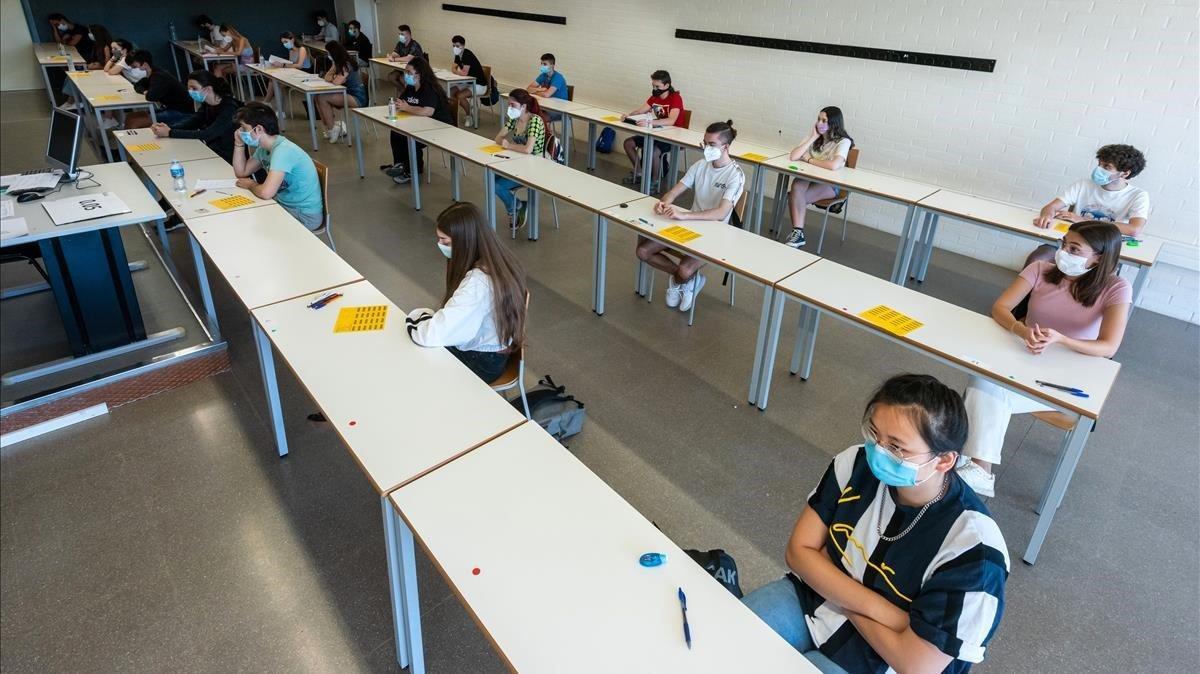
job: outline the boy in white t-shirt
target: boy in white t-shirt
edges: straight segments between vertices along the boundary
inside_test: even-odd
[[[1073,223],[1088,220],[1112,221],[1123,235],[1136,238],[1140,236],[1146,224],[1150,208],[1150,201],[1147,191],[1129,184],[1129,180],[1144,170],[1146,162],[1142,153],[1133,146],[1122,144],[1110,144],[1100,148],[1096,155],[1097,164],[1089,179],[1076,181],[1057,197],[1042,208],[1034,223],[1039,228],[1049,228],[1056,219]],[[1026,260],[1026,266],[1036,261],[1052,261],[1058,246],[1044,245],[1036,249]]]
[[[729,146],[737,135],[730,121],[711,123],[706,129],[703,142],[704,158],[691,166],[680,182],[663,195],[654,208],[654,212],[674,220],[713,220],[727,222],[745,187],[745,177],[739,165],[729,157]],[[704,276],[697,272],[704,262],[672,250],[666,245],[640,236],[636,252],[639,259],[669,275],[666,296],[666,306],[688,312],[705,282]],[[687,189],[694,190],[693,208],[690,212],[674,207],[674,201]],[[679,257],[678,263],[671,255]]]

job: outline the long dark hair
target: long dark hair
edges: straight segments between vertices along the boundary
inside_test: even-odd
[[[430,87],[436,92],[440,105],[445,105],[449,103],[445,93],[442,88],[437,82],[436,77],[428,61],[421,57],[414,57],[407,64],[417,71],[419,79],[419,88]]]
[[[94,37],[94,47],[91,62],[104,64],[107,60],[105,54],[105,50],[110,48],[111,43],[114,41],[110,33],[105,26],[98,24],[94,24],[87,27]]]
[[[492,287],[493,307],[497,333],[502,343],[509,344],[509,351],[515,351],[522,347],[525,337],[527,288],[523,266],[515,256],[502,245],[494,230],[490,227],[478,207],[465,201],[450,205],[437,216],[437,230],[450,237],[452,255],[446,266],[446,286],[443,305],[450,299],[470,270],[479,269],[488,275]]]
[[[351,75],[358,69],[358,65],[355,59],[350,58],[349,54],[345,47],[340,43],[336,41],[329,41],[325,46],[327,51],[335,66],[335,72],[340,74]]]
[[[935,455],[961,451],[968,434],[968,420],[963,399],[957,392],[932,376],[923,374],[901,374],[888,379],[874,393],[865,409],[862,419],[863,431],[871,430],[871,419],[874,409],[879,405],[887,405],[900,408],[918,431],[924,441]]]
[[[851,140],[851,146],[853,146],[854,140],[846,131],[844,123],[844,117],[840,108],[836,106],[828,106],[820,110],[827,116],[828,131],[822,136],[818,150],[826,143],[837,142],[844,138]]]
[[[1084,307],[1092,307],[1106,288],[1117,269],[1122,242],[1121,232],[1112,222],[1094,220],[1073,223],[1067,232],[1076,232],[1099,257],[1097,264],[1082,275],[1074,278],[1070,290],[1072,297]],[[1042,276],[1047,282],[1056,285],[1068,277],[1060,271],[1056,265],[1052,265]]]
[[[528,91],[522,88],[518,88],[511,91],[509,95],[510,100],[516,101],[519,104],[525,106],[529,112],[541,118],[543,123],[546,137],[550,137],[552,128],[547,115],[540,105],[537,98],[528,93]]]
[[[232,98],[232,93],[228,81],[224,78],[218,77],[208,70],[204,69],[198,69],[188,73],[187,80],[196,82],[202,87],[211,87],[219,99]]]

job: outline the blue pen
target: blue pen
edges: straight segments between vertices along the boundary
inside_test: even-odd
[[[681,587],[678,587],[678,597],[680,602],[682,614],[684,638],[689,651],[692,647],[692,642],[687,615],[686,597]]]
[[[652,223],[644,219],[639,217],[638,221],[649,226],[652,226]]]
[[[1038,385],[1064,391],[1076,397],[1088,398],[1091,396],[1081,389],[1061,385],[1039,380],[1034,380]]]

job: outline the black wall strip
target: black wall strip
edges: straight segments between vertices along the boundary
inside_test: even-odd
[[[751,36],[682,29],[675,29],[676,38],[809,53],[947,68],[969,70],[990,73],[994,71],[996,60],[949,55],[934,54],[891,49],[884,49]]]
[[[566,17],[531,13],[492,9],[451,4],[442,4],[443,11],[449,11],[504,18],[563,25],[567,24]]]

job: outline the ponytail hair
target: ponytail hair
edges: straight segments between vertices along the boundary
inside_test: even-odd
[[[724,122],[715,122],[711,124],[706,128],[705,133],[710,134],[716,133],[720,135],[722,142],[728,145],[731,144],[737,135],[737,131],[733,127],[733,122],[731,119]]]
[[[195,81],[202,87],[211,87],[216,95],[222,99],[228,98],[232,98],[232,93],[228,81],[224,78],[219,77],[215,75],[210,71],[205,69],[199,69],[191,72],[187,75],[187,80]]]

